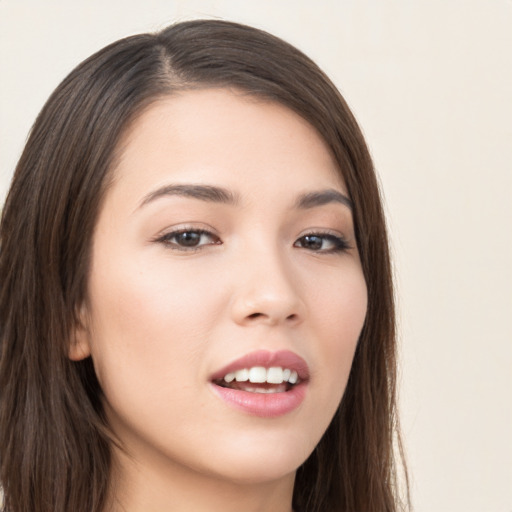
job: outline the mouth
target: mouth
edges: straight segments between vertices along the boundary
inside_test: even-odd
[[[211,383],[215,393],[229,405],[248,414],[264,417],[274,417],[284,415],[299,407],[305,397],[309,376],[308,364],[299,356],[289,351],[270,352],[266,351],[258,351],[247,355],[231,363],[211,376]]]
[[[217,379],[213,381],[217,386],[247,392],[264,394],[279,393],[290,391],[292,387],[302,382],[299,378],[297,371],[289,368],[284,368],[275,366],[268,368],[261,366],[252,366],[254,367],[240,369],[235,371],[229,372],[221,379]]]

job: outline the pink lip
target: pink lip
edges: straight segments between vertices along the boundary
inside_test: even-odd
[[[267,351],[257,351],[249,354],[231,363],[213,374],[211,378],[211,385],[215,393],[231,406],[251,415],[267,418],[282,416],[295,410],[304,400],[308,384],[309,372],[308,366],[304,359],[290,351],[271,352]],[[278,366],[296,371],[301,381],[288,391],[269,394],[261,394],[227,388],[216,385],[214,381],[221,379],[227,374],[241,369],[254,367],[255,366],[274,367]]]

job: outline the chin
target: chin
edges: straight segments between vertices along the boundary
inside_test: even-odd
[[[291,431],[285,439],[277,439],[269,433],[251,438],[247,436],[238,439],[234,445],[231,440],[230,447],[209,452],[215,461],[215,467],[211,469],[218,474],[223,474],[226,479],[239,484],[259,484],[284,478],[293,477],[297,469],[305,462],[316,446],[315,442],[305,442],[299,438],[300,433]]]

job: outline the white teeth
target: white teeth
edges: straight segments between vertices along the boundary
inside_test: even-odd
[[[278,367],[272,367],[267,370],[266,382],[274,384],[281,384],[283,381],[283,372],[282,368]]]
[[[252,367],[249,371],[249,381],[252,383],[262,383],[266,382],[267,378],[267,370],[263,367]]]
[[[284,382],[288,382],[291,384],[295,384],[299,381],[297,372],[289,369],[284,369],[280,367],[272,367],[267,369],[263,367],[253,367],[251,368],[247,368],[228,373],[224,376],[224,380],[226,383],[230,383],[234,381],[241,382],[261,383],[280,384]]]
[[[249,380],[249,370],[247,369],[244,369],[236,371],[235,377],[237,382],[244,382]]]
[[[233,373],[229,373],[225,375],[224,380],[228,383],[233,382],[231,381],[235,380],[236,375],[233,371]]]
[[[251,387],[247,388],[246,387],[245,391],[256,393],[265,394],[270,394],[284,391],[285,390],[274,389],[268,388],[270,389],[264,388],[249,388]]]

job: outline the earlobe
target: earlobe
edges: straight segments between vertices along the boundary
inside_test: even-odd
[[[72,341],[69,348],[68,353],[68,357],[73,361],[79,361],[84,359],[90,356],[90,350],[88,342],[84,340],[79,341],[77,338],[76,340]]]
[[[73,361],[80,361],[90,356],[91,354],[89,336],[89,332],[84,321],[84,315],[81,311],[79,320],[77,319],[75,328],[70,341],[68,352],[68,357]]]

